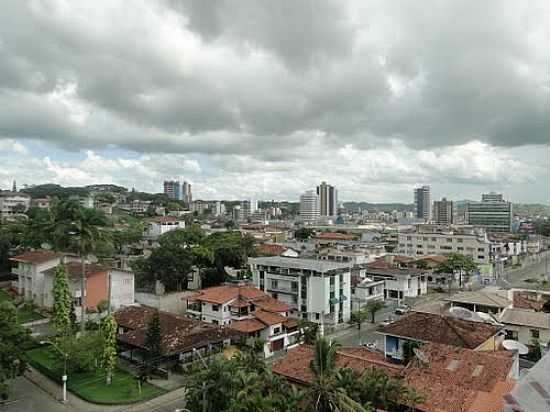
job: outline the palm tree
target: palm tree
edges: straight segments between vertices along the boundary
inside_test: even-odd
[[[313,410],[320,412],[365,412],[365,409],[359,404],[348,396],[345,390],[337,385],[337,373],[336,362],[337,352],[340,345],[335,342],[331,342],[326,338],[320,337],[315,341],[314,352],[314,357],[310,364],[310,368],[313,374],[314,378],[310,388],[310,394]]]

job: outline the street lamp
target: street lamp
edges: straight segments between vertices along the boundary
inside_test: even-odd
[[[62,401],[63,403],[67,402],[67,368],[68,354],[62,351],[57,345],[50,341],[40,341],[40,344],[43,345],[49,344],[50,345],[55,349],[63,356],[64,360],[64,370],[62,378],[63,386]]]

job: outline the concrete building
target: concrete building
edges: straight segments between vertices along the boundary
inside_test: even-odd
[[[511,202],[504,201],[501,194],[489,193],[482,196],[482,202],[470,202],[466,204],[465,216],[466,224],[483,227],[488,232],[512,232],[513,207]]]
[[[427,294],[427,279],[428,271],[424,270],[409,268],[381,268],[367,265],[366,270],[366,276],[374,281],[384,281],[384,299],[396,300],[399,304],[403,298],[413,298]]]
[[[300,205],[299,214],[302,221],[308,223],[314,223],[318,222],[320,215],[320,206],[319,197],[316,192],[312,191],[307,191],[300,196]]]
[[[351,289],[351,264],[337,263],[320,260],[276,257],[249,258],[254,283],[260,290],[265,291],[274,298],[288,304],[292,311],[296,312],[303,319],[322,324],[333,325],[346,322],[350,319],[351,305],[350,299]]]
[[[526,345],[532,345],[536,342],[547,348],[550,341],[550,313],[540,312],[518,308],[506,308],[498,319],[500,323],[505,324],[506,335],[506,339],[516,340]]]
[[[352,312],[355,312],[360,310],[370,302],[380,300],[384,300],[384,292],[385,280],[380,280],[376,281],[372,278],[367,277],[363,278],[356,276],[352,276],[351,280],[352,284],[351,290]]]
[[[181,229],[185,229],[185,221],[179,220],[174,216],[160,216],[155,218],[149,222],[149,226],[146,234],[147,236],[156,238],[172,230]]]
[[[186,204],[190,204],[193,200],[192,193],[191,184],[185,181],[184,180],[181,186],[181,195],[180,200],[183,200]]]
[[[431,219],[431,193],[430,186],[422,186],[414,189],[414,200],[415,214],[416,218],[421,219],[428,221]]]
[[[320,212],[320,216],[336,216],[338,212],[338,198],[337,189],[323,181],[321,185],[317,186],[316,192],[319,197]]]
[[[173,180],[175,181],[164,181],[163,187],[164,191],[164,194],[171,199],[177,200],[181,200],[181,185],[179,181]]]
[[[187,313],[202,321],[219,325],[226,325],[230,328],[244,334],[250,343],[257,338],[262,338],[264,342],[264,356],[269,357],[279,351],[287,349],[298,344],[299,332],[297,320],[286,317],[291,309],[288,305],[273,298],[269,295],[253,286],[244,284],[227,284],[201,290],[187,299]]]
[[[18,293],[26,299],[31,301],[39,307],[48,308],[53,307],[53,281],[57,266],[63,262],[66,266],[69,279],[69,284],[74,300],[76,316],[80,316],[81,294],[80,276],[82,269],[80,260],[75,256],[50,251],[41,250],[24,253],[11,259],[18,266],[11,271],[18,276]],[[109,289],[111,294],[111,305],[114,309],[134,303],[134,276],[133,272],[90,264],[86,265],[86,288],[84,293],[87,299],[86,306],[92,310],[100,301],[109,301]]]
[[[442,200],[433,202],[433,223],[439,224],[450,225],[454,223],[454,204],[452,201],[448,201],[445,197]]]
[[[27,211],[29,209],[31,201],[31,197],[27,194],[23,193],[6,191],[0,191],[0,216],[9,216],[17,213],[18,211],[23,212]]]
[[[491,261],[491,245],[484,231],[476,231],[472,229],[444,228],[437,228],[431,225],[418,225],[416,231],[410,232],[403,232],[398,234],[398,242],[397,253],[418,258],[431,255],[447,255],[451,253],[458,253],[472,257],[475,263],[480,264],[489,264]]]

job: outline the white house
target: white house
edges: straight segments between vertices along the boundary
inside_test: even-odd
[[[375,281],[383,280],[385,282],[384,299],[394,299],[398,301],[407,297],[416,297],[427,294],[427,277],[428,271],[410,268],[379,268],[367,266],[367,276]]]
[[[506,338],[516,340],[527,345],[532,345],[536,341],[545,346],[550,342],[550,313],[541,312],[537,312],[530,310],[514,308],[506,308],[499,318],[500,322],[505,325],[506,334]]]
[[[30,207],[31,198],[28,194],[16,192],[4,191],[0,191],[0,216],[6,216],[13,215],[16,211],[18,207],[25,211]]]
[[[358,311],[372,301],[384,300],[384,290],[385,280],[380,280],[376,281],[371,278],[362,278],[358,276],[352,276],[351,281],[352,284],[351,289],[351,300],[352,304],[351,308],[352,312]]]
[[[155,218],[149,222],[149,226],[147,232],[147,236],[154,237],[158,237],[170,231],[178,229],[185,229],[185,221],[181,220],[174,216],[160,216]]]
[[[242,284],[228,284],[204,289],[187,298],[187,313],[200,320],[218,325],[227,325],[232,329],[244,334],[249,342],[256,338],[262,338],[264,342],[264,356],[268,357],[279,351],[293,346],[298,343],[299,333],[297,321],[287,317],[290,310],[289,306],[273,298],[253,286]]]
[[[274,298],[288,304],[293,312],[295,312],[304,319],[321,324],[335,325],[349,321],[351,310],[351,265],[347,263],[339,263],[323,260],[277,257],[262,257],[249,259],[254,284]]]

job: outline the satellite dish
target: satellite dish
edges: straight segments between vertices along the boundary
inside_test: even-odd
[[[418,348],[413,348],[413,352],[418,359],[423,363],[429,363],[429,362],[425,354]]]
[[[521,343],[514,340],[504,340],[502,344],[505,349],[509,351],[517,351],[519,355],[526,355],[529,351],[528,347],[525,345]]]
[[[474,321],[478,321],[480,320],[476,313],[467,309],[462,307],[457,306],[449,309],[449,312],[455,317],[464,320]]]
[[[50,250],[52,247],[49,243],[45,242],[40,245],[42,249],[46,250]]]
[[[475,312],[475,315],[479,317],[482,321],[493,324],[495,324],[495,325],[499,323],[493,316],[487,313],[481,312]]]

